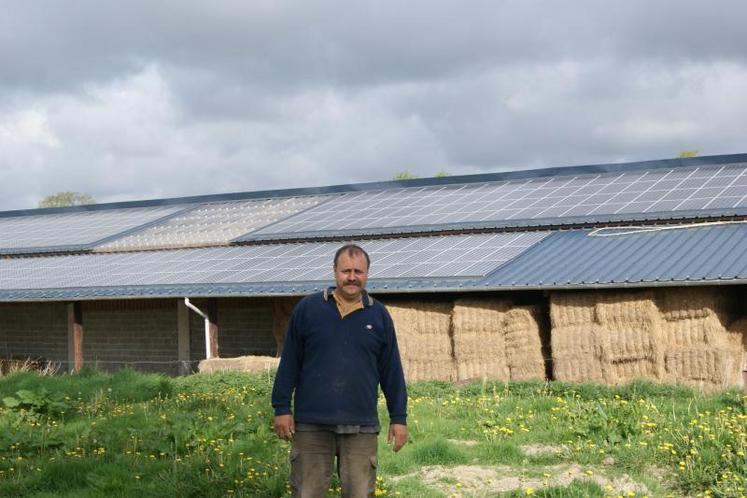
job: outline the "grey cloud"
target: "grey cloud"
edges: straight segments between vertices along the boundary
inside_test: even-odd
[[[10,1],[0,22],[0,183],[14,186],[0,201],[0,209],[31,207],[44,195],[61,190],[86,191],[101,201],[382,180],[404,169],[425,177],[442,170],[458,174],[555,165],[671,157],[684,148],[699,148],[702,154],[744,151],[747,73],[747,35],[741,24],[747,13],[747,5],[742,0],[601,2],[594,0],[566,2],[517,0],[381,2],[199,1],[62,2]]]

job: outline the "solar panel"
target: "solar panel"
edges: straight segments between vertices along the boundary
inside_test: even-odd
[[[65,289],[83,287],[155,286],[201,284],[240,284],[270,282],[330,282],[332,278],[332,257],[341,244],[328,242],[257,246],[241,246],[140,252],[100,253],[34,258],[0,258],[0,291],[34,289]],[[524,251],[547,236],[548,232],[463,235],[366,241],[359,243],[371,254],[372,264],[370,275],[371,280],[385,279],[438,278],[482,276]]]
[[[321,236],[333,233],[385,233],[396,228],[406,232],[447,226],[451,224],[492,222],[498,224],[517,221],[548,220],[561,224],[563,218],[574,217],[617,216],[635,214],[637,219],[657,219],[682,212],[715,209],[747,209],[747,165],[739,163],[726,165],[659,169],[609,173],[557,176],[484,183],[392,189],[388,190],[346,193],[328,202],[258,230],[238,240],[274,239]]]
[[[170,218],[136,233],[122,237],[96,247],[95,251],[114,251],[175,248],[182,247],[196,247],[221,244],[225,244],[256,229],[292,215],[330,198],[332,196],[306,196],[302,197],[277,198],[242,201],[207,203],[187,212]]]
[[[96,243],[112,236],[152,222],[185,209],[183,205],[84,211],[13,217],[0,217],[0,254],[10,254],[24,252],[47,252],[51,251],[85,249]]]

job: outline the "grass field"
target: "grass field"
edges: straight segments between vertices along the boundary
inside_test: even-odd
[[[378,495],[403,497],[484,496],[602,497],[607,496],[743,496],[747,469],[747,400],[737,391],[703,397],[686,389],[639,383],[617,388],[556,383],[475,383],[458,387],[430,382],[410,386],[409,443],[395,455],[380,437]],[[270,497],[287,496],[288,444],[277,440],[271,430],[272,417],[269,399],[273,376],[230,373],[173,378],[122,371],[112,375],[92,372],[77,375],[43,376],[23,372],[0,378],[0,496],[69,497],[119,496]]]

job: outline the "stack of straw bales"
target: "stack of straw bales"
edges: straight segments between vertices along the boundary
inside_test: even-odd
[[[664,381],[682,383],[706,390],[711,390],[742,384],[741,368],[743,347],[743,334],[740,328],[739,321],[729,326],[734,317],[734,299],[729,290],[721,288],[672,288],[657,290],[657,301],[661,313],[663,333],[666,345],[664,357],[665,372]]]
[[[454,353],[458,380],[482,379],[513,380],[544,379],[545,374],[538,317],[538,312],[534,307],[524,306],[512,306],[510,302],[491,299],[466,298],[455,301],[452,318]]]
[[[456,381],[456,374],[450,330],[452,303],[409,301],[387,304],[387,308],[394,322],[405,376],[408,381],[432,380]]]
[[[596,322],[596,310],[597,294],[584,292],[563,292],[551,294],[550,318],[551,322],[551,344],[555,379],[566,381],[579,381],[604,382],[602,345],[604,341],[603,332]]]
[[[604,294],[595,306],[595,321],[598,327],[597,335],[601,356],[601,363],[604,381],[609,384],[625,383],[638,378],[660,379],[663,371],[661,331],[659,314],[652,291],[630,293],[626,292],[613,292]]]
[[[639,378],[660,378],[662,367],[659,314],[651,291],[638,292],[572,292],[554,293],[551,297],[551,339],[555,379],[568,381],[589,381],[616,384]]]
[[[708,390],[741,384],[742,332],[736,327],[727,325],[733,320],[734,297],[725,290],[710,288],[661,288],[656,290],[634,291],[560,292],[551,294],[551,339],[555,379],[570,381],[589,381],[616,384],[639,378],[684,384]]]

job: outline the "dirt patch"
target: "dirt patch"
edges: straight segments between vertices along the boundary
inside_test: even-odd
[[[452,444],[463,446],[469,446],[467,447],[475,446],[479,444],[479,441],[473,440],[448,439],[446,441]]]
[[[568,449],[568,447],[564,445],[554,445],[535,444],[531,445],[527,445],[521,446],[519,447],[526,456],[532,456],[553,455],[565,453]]]
[[[536,490],[546,487],[566,487],[576,480],[585,480],[597,483],[606,493],[624,495],[630,492],[641,494],[650,493],[645,485],[634,481],[626,475],[619,477],[609,477],[603,474],[599,468],[585,467],[574,464],[519,469],[508,466],[469,466],[465,465],[452,467],[438,466],[425,467],[416,472],[392,480],[397,480],[407,477],[416,477],[425,485],[439,490],[451,497],[476,497],[489,496],[496,493],[530,489]]]

